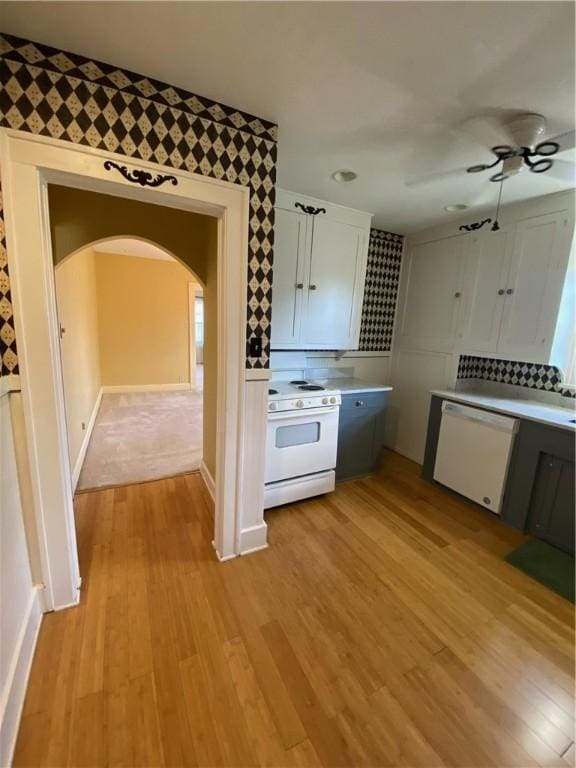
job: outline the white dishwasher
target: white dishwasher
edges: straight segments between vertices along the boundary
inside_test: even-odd
[[[444,400],[442,406],[442,416],[434,472],[435,480],[496,513],[500,514],[502,500],[514,438],[518,427],[518,420],[513,418]]]

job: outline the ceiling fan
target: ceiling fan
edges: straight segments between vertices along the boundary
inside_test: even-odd
[[[525,113],[516,116],[504,122],[488,117],[477,118],[469,121],[463,126],[464,130],[475,138],[477,142],[484,145],[499,141],[489,148],[495,157],[494,162],[479,164],[446,172],[434,173],[411,178],[406,181],[407,187],[417,187],[450,177],[481,173],[502,166],[488,178],[493,182],[501,182],[526,170],[536,174],[548,173],[558,180],[575,183],[576,167],[573,163],[553,157],[558,153],[573,148],[575,144],[575,135],[573,131],[551,138],[545,138],[546,130],[546,120],[541,114]]]

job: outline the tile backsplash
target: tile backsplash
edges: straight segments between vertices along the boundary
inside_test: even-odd
[[[576,397],[576,391],[565,386],[562,382],[562,373],[558,368],[552,365],[467,355],[460,355],[457,376],[457,380],[470,379],[477,379],[490,381],[560,394],[566,397]]]

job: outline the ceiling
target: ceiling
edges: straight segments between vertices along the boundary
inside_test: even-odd
[[[279,123],[278,183],[286,188],[375,213],[374,225],[403,234],[459,217],[442,209],[453,203],[472,204],[472,215],[494,205],[498,189],[482,175],[467,175],[415,189],[404,185],[410,176],[485,162],[491,155],[458,127],[471,116],[522,111],[539,112],[547,117],[550,137],[574,129],[574,5],[570,2],[89,2],[0,2],[0,29],[145,74]],[[504,184],[504,203],[559,191],[573,185],[552,180],[549,176],[523,173]],[[356,171],[358,179],[350,184],[336,184],[329,175],[340,167]]]
[[[108,253],[119,255],[124,255],[164,261],[177,261],[170,254],[154,244],[147,241],[135,238],[118,238],[105,240],[93,246],[93,250],[97,252]]]

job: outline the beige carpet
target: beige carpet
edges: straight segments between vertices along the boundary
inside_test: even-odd
[[[202,392],[179,391],[118,394],[104,394],[80,476],[77,491],[107,486],[122,485],[152,480],[198,470],[202,456]]]

